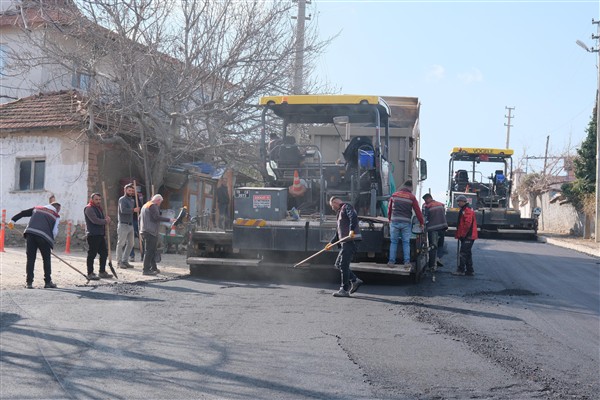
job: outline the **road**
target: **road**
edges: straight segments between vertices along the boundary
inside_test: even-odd
[[[373,284],[373,278],[364,275],[366,283],[350,300],[331,297],[336,283],[303,281],[302,271],[295,271],[293,282],[237,281],[193,277],[93,287],[68,287],[55,290],[3,290],[1,294],[0,398],[5,399],[353,399],[595,399],[600,389],[600,288],[599,259],[542,243],[511,241],[478,240],[474,248],[476,275],[470,278],[450,276],[455,255],[451,240],[445,266],[437,274],[436,283],[427,278],[415,286],[409,279],[394,285]]]

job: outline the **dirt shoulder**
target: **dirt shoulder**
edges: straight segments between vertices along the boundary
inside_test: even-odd
[[[154,276],[142,276],[142,263],[139,259],[139,253],[135,261],[130,263],[136,268],[130,269],[123,269],[117,268],[117,263],[113,257],[112,263],[119,278],[105,279],[97,281],[90,281],[87,286],[93,286],[108,285],[118,283],[128,283],[163,280],[181,276],[189,275],[189,268],[186,262],[186,256],[179,254],[163,254],[161,263],[157,264],[161,274]],[[5,251],[0,253],[0,290],[11,289],[24,289],[26,276],[26,256],[24,247],[5,247]],[[86,286],[86,280],[83,276],[53,256],[52,261],[52,280],[60,287]],[[56,255],[84,274],[87,274],[86,259],[86,253],[82,251],[73,251],[69,254],[59,251],[55,251]],[[34,280],[33,284],[34,288],[43,288],[44,284],[43,262],[38,252],[35,265]],[[94,272],[98,273],[99,262],[97,257],[94,266]],[[111,272],[107,264],[107,272]]]
[[[596,243],[594,239],[584,239],[581,237],[577,237],[564,234],[549,233],[545,232],[540,232],[539,237],[539,241],[561,247],[577,251],[596,257],[600,258],[600,243]]]

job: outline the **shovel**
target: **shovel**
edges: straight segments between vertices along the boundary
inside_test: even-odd
[[[460,239],[458,239],[457,242],[457,257],[456,270],[459,270],[460,266]]]
[[[108,246],[108,264],[110,269],[114,276],[114,277],[118,279],[118,276],[112,264],[111,248],[110,233],[109,224],[106,224],[106,234]],[[107,213],[108,211],[107,203],[106,190],[105,184],[106,183],[102,182],[103,193],[104,203],[104,212]]]
[[[136,181],[134,179],[133,181],[135,196],[135,200],[136,208],[138,208],[138,219],[141,214],[141,210],[139,204]],[[139,231],[139,221],[138,224],[138,234],[139,248],[140,256],[143,261],[143,246],[141,233]]]
[[[87,280],[86,284],[88,284],[90,281],[88,277],[86,275],[76,268],[60,257],[53,252],[51,250],[51,254],[59,260],[61,261],[68,266],[82,275]]]
[[[295,268],[305,263],[319,255],[328,250],[329,249],[324,248],[307,258],[294,265],[293,268]],[[333,246],[343,242],[351,238],[351,236],[347,236],[331,244]]]
[[[185,206],[181,208],[175,220],[172,224],[172,226],[178,226],[182,223],[183,219],[187,216],[187,207]]]

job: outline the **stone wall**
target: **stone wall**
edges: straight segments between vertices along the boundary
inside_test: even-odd
[[[558,200],[552,203],[549,201],[556,197],[560,192],[556,190],[550,190],[537,199],[537,206],[541,208],[542,212],[539,218],[539,232],[546,232],[571,234],[579,236],[583,234],[583,216],[576,211],[571,204],[560,204]],[[532,211],[532,205],[530,201],[527,205],[520,207],[522,216],[529,217]]]

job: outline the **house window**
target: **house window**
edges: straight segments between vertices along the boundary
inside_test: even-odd
[[[45,172],[45,159],[18,159],[18,177],[17,190],[21,191],[42,190],[44,189]]]
[[[86,91],[87,91],[91,88],[92,80],[92,79],[91,75],[79,72],[75,72],[73,75],[72,80],[72,86],[75,88],[80,89],[85,92]]]
[[[6,65],[7,53],[7,46],[4,44],[0,43],[0,77],[2,77],[6,74],[4,70]]]

